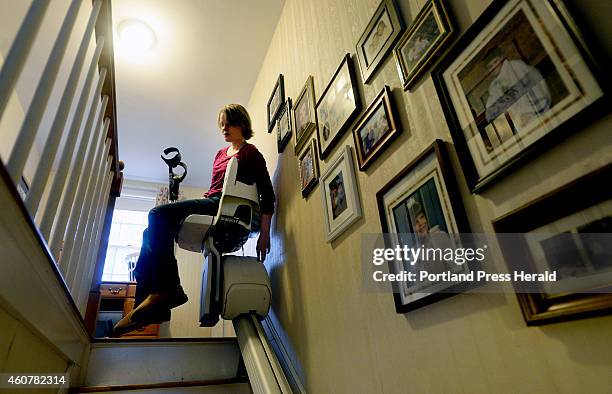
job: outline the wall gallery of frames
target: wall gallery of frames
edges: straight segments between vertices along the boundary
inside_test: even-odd
[[[374,195],[364,197],[377,199],[381,229],[384,233],[469,233],[470,229],[457,184],[465,181],[471,193],[478,194],[496,187],[496,182],[569,136],[606,113],[609,96],[608,82],[602,72],[602,59],[597,59],[585,38],[587,33],[576,23],[562,0],[528,0],[494,1],[462,35],[458,36],[449,7],[443,0],[428,0],[407,28],[393,0],[382,0],[356,44],[354,55],[346,54],[316,102],[312,74],[307,80],[295,100],[285,96],[283,73],[278,76],[267,105],[268,133],[276,132],[279,155],[293,139],[293,151],[299,164],[301,193],[306,199],[320,182],[327,242],[332,242],[362,215],[354,159],[359,171],[365,171],[375,160],[384,160],[383,152],[402,131],[390,87],[386,85],[369,104],[362,104],[357,84],[368,84],[375,80],[377,70],[388,56],[393,56],[404,91],[410,91],[422,77],[431,73],[452,137],[452,143],[435,140]],[[544,287],[540,293],[517,294],[526,323],[531,326],[610,313],[612,306],[611,281],[612,259],[603,246],[586,240],[581,234],[610,232],[612,228],[612,165],[608,164],[493,220],[493,227],[497,233],[529,233],[548,231],[550,236],[535,243],[525,241],[524,247],[533,258],[523,264],[533,272],[558,271],[561,282],[575,283],[577,290],[558,294]],[[394,295],[396,310],[400,314],[421,307],[449,295],[448,289],[414,289],[404,284]],[[573,234],[561,253],[547,246],[554,240],[553,232]],[[356,148],[348,146],[331,156],[331,151],[350,127]],[[464,179],[456,177],[449,162],[449,149],[455,150],[463,171]],[[329,160],[325,173],[319,174],[318,160]],[[500,245],[503,255],[512,253]],[[577,193],[586,197],[575,201]]]

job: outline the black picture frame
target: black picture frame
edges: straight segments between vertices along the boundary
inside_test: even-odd
[[[361,109],[361,102],[357,87],[353,62],[349,53],[347,53],[334,73],[316,105],[317,129],[320,153],[321,159],[326,159],[350,125],[352,121],[358,114]]]
[[[562,0],[495,0],[457,41],[432,73],[433,78],[468,186],[473,193],[480,193],[535,157],[592,122],[609,110],[609,79],[605,77],[585,41],[584,36]],[[532,70],[513,85],[509,86],[497,100],[490,100],[494,79],[502,74],[503,62],[511,63],[510,56],[520,56],[519,60],[540,74],[540,81],[534,82],[526,77],[535,74]],[[513,105],[518,106],[524,97],[543,82],[548,87],[552,80],[556,81],[549,100],[550,106],[528,115],[523,134],[522,117],[509,115]],[[482,76],[483,87],[486,78],[490,78],[487,90],[480,99],[480,108],[476,109],[478,100],[460,95],[460,88],[477,97],[478,89],[469,87],[463,88],[459,76],[465,69]],[[540,50],[545,40],[563,42],[564,54],[555,45],[555,51]],[[494,61],[487,61],[497,49],[501,51],[498,71],[484,72],[485,67],[496,68]],[[526,43],[531,46],[531,58],[539,60],[527,60],[517,43]],[[531,29],[530,39],[510,40],[513,34],[520,34]],[[570,55],[583,62],[559,62]],[[508,99],[509,95],[523,89],[523,93],[513,100]],[[573,68],[579,63],[582,73],[576,74]],[[550,31],[549,23],[555,23],[554,33]],[[503,25],[491,26],[503,18]],[[566,105],[564,101],[567,96],[571,103]],[[484,33],[491,39],[482,40]],[[572,75],[569,80],[564,75]]]
[[[444,141],[437,139],[405,167],[376,193],[376,197],[382,233],[387,234],[398,233],[397,229],[393,227],[389,220],[399,205],[406,203],[427,183],[434,180],[436,196],[442,211],[446,233],[451,234],[470,233],[470,228],[460,194],[457,186],[447,150],[447,145]],[[452,285],[446,284],[445,288],[435,292],[419,292],[402,296],[403,287],[397,282],[393,282],[394,290],[393,297],[397,314],[402,314],[431,304],[466,290],[470,284],[461,282]],[[397,271],[393,262],[389,262],[389,272],[393,273]],[[466,264],[465,269],[473,269]],[[424,177],[422,171],[427,171]]]
[[[286,146],[291,140],[293,127],[292,126],[292,122],[291,109],[292,105],[291,98],[287,98],[282,110],[278,117],[276,129],[277,133],[277,148],[279,154],[283,152]]]
[[[362,79],[365,84],[370,82],[400,36],[404,28],[404,23],[393,0],[382,0],[361,36],[356,45],[356,50],[357,58]],[[390,29],[386,25],[390,24]]]
[[[284,81],[283,74],[279,74],[279,76],[268,101],[267,106],[268,132],[270,134],[275,127],[277,118],[280,113],[285,102]]]
[[[591,220],[585,210],[594,207],[612,199],[612,188],[608,187],[612,174],[612,163],[607,165],[554,190],[492,221],[495,233],[506,233],[525,234],[549,224],[565,220],[572,216],[581,218],[580,220]],[[598,292],[564,292],[560,294],[549,294],[533,292],[516,294],[526,324],[530,326],[561,322],[603,315],[612,313],[612,283],[608,283],[608,287],[600,285]],[[499,237],[501,250],[506,261],[512,261],[513,269],[521,269],[527,272],[535,272],[535,264],[526,241],[513,236],[511,241],[504,242],[504,237]],[[609,223],[612,212],[608,207],[607,214]],[[606,211],[600,207],[600,215]]]

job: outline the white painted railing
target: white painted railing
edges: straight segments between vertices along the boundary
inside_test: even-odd
[[[9,154],[3,161],[4,171],[16,187],[23,178],[31,182],[23,203],[34,223],[38,223],[38,229],[62,275],[76,305],[84,318],[91,283],[94,274],[103,233],[109,229],[105,225],[113,181],[118,175],[116,152],[112,147],[117,141],[112,119],[106,117],[110,98],[104,94],[104,87],[108,82],[108,70],[100,66],[106,39],[100,35],[98,18],[105,0],[95,0],[93,4],[85,0],[71,0],[53,44],[49,55]],[[42,39],[38,34],[49,7],[50,0],[33,0],[0,69],[0,123],[20,78],[32,79],[32,75],[22,75],[36,41]],[[46,138],[40,131],[43,118],[50,108],[49,100],[55,89],[62,92],[59,105],[52,116],[53,120]],[[71,64],[65,66],[67,47],[77,39],[78,49]],[[84,30],[77,33],[78,16],[91,7]],[[70,70],[65,85],[58,86],[58,76],[66,68]],[[33,173],[28,176],[23,172],[29,160],[33,160]],[[104,32],[111,32],[112,28],[104,28]],[[39,158],[33,151],[41,151]]]

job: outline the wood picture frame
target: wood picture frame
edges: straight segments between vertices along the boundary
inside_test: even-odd
[[[409,90],[424,73],[439,53],[441,53],[449,42],[455,31],[450,15],[442,0],[429,0],[421,10],[402,37],[394,50],[394,54],[397,68],[404,90]]]
[[[528,272],[538,272],[535,249],[527,242],[527,237],[536,234],[544,234],[544,242],[558,234],[571,234],[572,243],[576,242],[575,246],[588,251],[589,245],[580,241],[590,234],[612,232],[612,189],[608,186],[612,175],[612,163],[579,178],[524,205],[492,221],[496,233],[515,233],[521,236],[519,243],[514,236],[511,242],[503,242],[504,238],[500,237],[500,247],[507,264],[510,260],[516,269],[522,269]],[[539,325],[603,315],[612,313],[612,259],[610,259],[610,242],[602,247],[608,249],[607,259],[604,266],[599,267],[607,270],[593,270],[593,266],[588,264],[590,253],[577,253],[581,260],[587,260],[583,270],[576,270],[582,263],[572,261],[573,267],[571,273],[566,276],[559,272],[565,267],[553,264],[554,260],[546,258],[544,262],[555,267],[559,277],[556,281],[574,281],[578,285],[590,278],[595,278],[599,282],[591,283],[593,287],[581,292],[564,291],[560,293],[549,293],[541,286],[543,292],[517,293],[519,304],[527,325]],[[576,255],[568,253],[564,256]]]
[[[383,0],[377,8],[363,33],[356,45],[356,52],[361,75],[363,82],[367,84],[373,77],[375,73],[389,53],[405,27],[401,18],[394,0]]]
[[[391,91],[389,87],[385,86],[377,95],[353,128],[353,135],[355,142],[357,157],[360,170],[364,171],[391,143],[401,132],[401,130],[393,103]]]
[[[307,198],[310,193],[316,186],[319,180],[319,169],[317,155],[317,141],[313,138],[308,146],[308,148],[303,151],[299,158],[299,166],[301,190],[303,198]]]
[[[317,129],[316,106],[315,101],[314,80],[311,74],[307,79],[297,98],[294,103],[292,111],[294,130],[294,151],[297,156],[312,132]]]

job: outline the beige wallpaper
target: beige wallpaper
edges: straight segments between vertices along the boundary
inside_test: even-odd
[[[413,92],[402,92],[392,55],[388,57],[370,85],[358,84],[365,107],[385,84],[391,86],[404,131],[386,152],[386,158],[377,160],[366,172],[357,172],[364,216],[331,244],[325,242],[320,185],[305,200],[300,195],[297,161],[291,145],[278,156],[275,136],[266,133],[266,104],[279,72],[284,74],[286,95],[295,98],[310,74],[314,76],[316,98],[320,95],[345,53],[355,53],[354,46],[378,4],[378,0],[287,0],[262,68],[248,104],[257,133],[253,141],[264,154],[274,181],[278,201],[272,238],[273,248],[267,263],[273,282],[273,313],[280,323],[278,329],[287,339],[285,346],[298,370],[303,371],[303,382],[309,393],[457,393],[518,392],[605,393],[612,387],[611,316],[529,328],[525,325],[515,295],[459,295],[404,315],[396,314],[392,297],[384,294],[366,294],[361,289],[359,254],[360,234],[381,232],[374,194],[412,159],[436,138],[452,141],[431,78],[423,76]],[[612,143],[609,132],[612,119],[607,116],[524,166],[482,195],[469,194],[454,152],[453,165],[473,232],[491,232],[492,219],[612,160]],[[489,3],[483,0],[454,0],[449,3],[460,27],[463,31]],[[593,19],[589,25],[610,37],[602,12],[592,10],[605,7],[602,2],[592,1],[579,3]],[[408,25],[425,1],[397,1]],[[352,134],[348,130],[332,153],[331,158],[346,144],[353,146]]]

